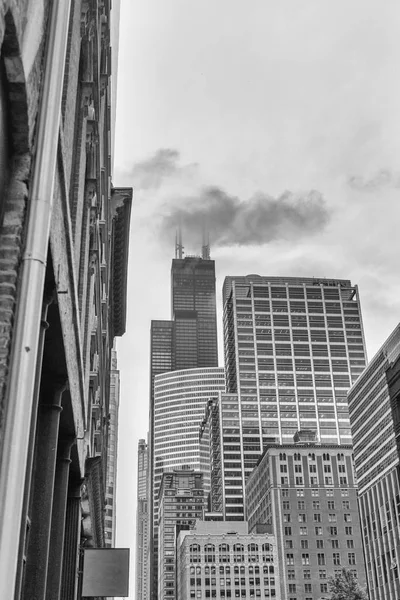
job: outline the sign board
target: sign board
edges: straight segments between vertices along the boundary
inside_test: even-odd
[[[82,596],[87,598],[96,597],[108,597],[106,596],[123,597],[129,595],[129,549],[107,548],[88,548],[84,550],[83,579]]]

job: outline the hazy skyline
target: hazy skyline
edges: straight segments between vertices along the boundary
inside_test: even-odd
[[[151,319],[170,318],[170,268],[174,250],[174,218],[182,218],[184,247],[188,254],[200,253],[202,220],[208,218],[212,257],[216,262],[221,367],[222,363],[221,328],[221,294],[225,275],[293,275],[351,279],[359,287],[369,359],[399,321],[400,282],[397,264],[400,243],[398,234],[400,174],[400,83],[397,75],[400,50],[400,8],[396,1],[356,0],[352,2],[321,0],[265,2],[193,0],[135,0],[122,0],[119,51],[118,94],[114,184],[135,186],[130,247],[127,333],[118,343],[121,386],[117,543],[134,547],[137,441],[147,435],[149,386],[149,335]],[[131,572],[131,598],[134,593],[134,580]]]

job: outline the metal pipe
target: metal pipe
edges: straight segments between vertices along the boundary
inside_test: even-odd
[[[18,558],[19,532],[21,523],[25,474],[29,449],[29,433],[31,420],[42,305],[54,188],[54,183],[59,135],[61,104],[68,35],[71,0],[59,0],[52,3],[51,16],[46,53],[45,70],[38,123],[36,151],[30,191],[27,237],[21,268],[22,274],[13,336],[4,425],[4,436],[1,451],[0,476],[0,598],[13,598]]]

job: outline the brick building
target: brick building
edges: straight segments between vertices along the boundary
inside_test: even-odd
[[[344,567],[351,569],[358,578],[361,585],[365,586],[365,573],[361,531],[357,502],[357,489],[352,462],[352,447],[344,445],[303,443],[276,445],[269,447],[248,479],[246,487],[247,497],[246,508],[250,531],[260,523],[271,524],[276,537],[280,574],[281,598],[285,600],[309,600],[329,598],[327,578]]]
[[[79,599],[82,548],[105,546],[105,491],[110,415],[110,370],[113,339],[125,331],[128,242],[132,189],[113,187],[111,179],[112,151],[112,111],[110,26],[112,15],[110,0],[65,0],[61,2],[0,0],[0,12],[0,360],[0,598],[31,599]]]

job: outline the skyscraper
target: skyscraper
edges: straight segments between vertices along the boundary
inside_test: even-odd
[[[171,271],[171,295],[172,317],[174,326],[173,347],[173,358],[174,370],[199,367],[213,367],[218,365],[217,342],[216,307],[215,274],[215,261],[205,258],[188,256],[186,257],[173,259]]]
[[[150,513],[150,545],[152,558],[150,568],[151,589],[152,599],[156,597],[158,587],[156,570],[158,541],[157,526],[157,496],[159,484],[155,485],[155,477],[159,483],[161,477],[165,458],[168,454],[169,434],[172,427],[193,428],[194,422],[196,429],[201,420],[203,409],[199,409],[198,405],[192,406],[194,398],[187,389],[187,398],[181,394],[179,401],[183,408],[188,402],[188,409],[182,413],[182,420],[174,424],[169,422],[168,429],[163,430],[163,424],[155,430],[155,383],[157,376],[174,371],[192,369],[199,369],[199,383],[192,382],[194,387],[199,386],[198,394],[204,395],[204,378],[200,369],[214,368],[218,366],[216,310],[215,275],[215,263],[210,257],[208,244],[203,244],[202,256],[187,256],[183,258],[181,239],[171,266],[171,321],[152,321],[151,330],[149,442],[149,480],[151,488],[149,495],[152,505]],[[177,414],[176,394],[172,393],[171,399],[159,397],[164,403],[161,414],[167,416],[170,411],[173,419]],[[182,450],[174,459],[174,467],[193,462],[189,446],[186,453]],[[221,373],[218,371],[215,383],[216,387],[211,392],[222,389],[220,385]],[[155,474],[156,451],[159,463]],[[164,457],[158,451],[163,445]],[[204,405],[210,396],[209,392],[204,399]],[[173,388],[175,384],[172,377],[171,383]],[[157,450],[154,444],[157,436]],[[167,436],[163,442],[163,433]]]
[[[354,447],[354,457],[359,489],[359,501],[370,596],[371,600],[383,600],[400,597],[400,543],[399,539],[400,517],[400,446],[399,442],[400,422],[400,325],[398,325],[372,360],[350,391],[348,397]]]
[[[148,446],[144,439],[140,439],[138,445],[138,469],[137,492],[136,544],[136,600],[148,600],[149,596],[148,583],[149,585],[148,568],[148,547],[149,519],[148,482]]]
[[[291,443],[297,430],[311,430],[320,443],[341,444],[352,444],[346,393],[364,367],[366,358],[360,307],[357,288],[347,280],[265,277],[250,275],[246,277],[227,277],[223,287],[225,359],[227,394],[222,394],[217,406],[210,407],[210,415],[213,419],[214,435],[218,430],[221,462],[219,471],[224,481],[219,486],[227,519],[244,518],[245,482],[265,449],[272,443]]]

